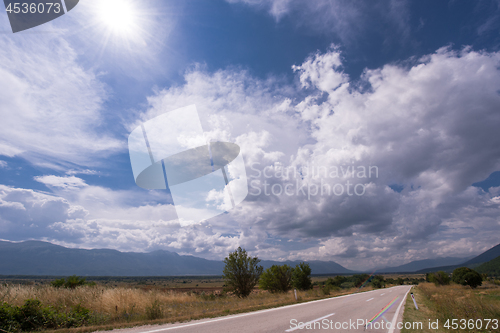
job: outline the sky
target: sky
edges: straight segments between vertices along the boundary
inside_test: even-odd
[[[500,10],[499,0],[458,1],[402,0],[371,1],[345,0],[185,0],[82,0],[72,11],[48,23],[13,35],[4,9],[0,13],[0,239],[10,241],[41,240],[73,248],[105,248],[146,253],[160,249],[218,260],[240,246],[259,258],[278,260],[332,260],[348,268],[362,270],[399,265],[414,260],[443,257],[472,257],[500,243]],[[222,215],[187,225],[178,219],[170,190],[143,190],[134,181],[128,149],[128,136],[140,123],[194,103],[208,140],[238,143],[245,163],[249,193],[243,202]]]

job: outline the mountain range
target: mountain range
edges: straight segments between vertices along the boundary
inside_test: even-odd
[[[107,249],[96,249],[90,250],[69,248],[41,241],[28,241],[16,243],[4,241],[0,241],[0,275],[39,275],[62,276],[74,275],[85,276],[171,276],[194,275],[221,275],[225,264],[221,261],[212,260],[160,250],[147,253],[125,252]],[[451,257],[420,260],[394,267],[388,267],[377,270],[377,273],[425,273],[443,270],[449,272],[458,267],[464,266],[475,268],[500,256],[500,244],[473,258],[461,258]],[[332,261],[308,261],[313,274],[350,274],[357,273]],[[260,263],[265,269],[275,264],[287,264],[294,267],[301,261],[281,261],[263,260]]]
[[[377,270],[378,273],[408,273],[415,272],[421,270],[430,269],[435,267],[439,267],[447,265],[458,265],[468,261],[474,257],[463,258],[449,257],[443,257],[445,258],[428,259],[413,261],[399,266],[391,267],[387,267]]]
[[[97,249],[89,250],[68,248],[46,242],[36,241],[28,241],[17,243],[0,241],[0,275],[37,275],[66,276],[75,274],[81,276],[170,276],[193,275],[221,275],[225,264],[221,261],[209,260],[162,250],[146,253],[124,252],[107,249]],[[332,261],[308,261],[313,274],[348,274],[353,272]],[[300,261],[290,261],[282,262],[266,260],[259,262],[265,269],[275,264],[287,264],[291,266],[297,265]]]
[[[459,267],[464,267],[475,268],[479,266],[484,263],[492,261],[500,256],[500,243],[492,248],[477,256],[469,260],[459,264],[450,265],[427,268],[416,271],[416,273],[427,273],[440,271],[451,272],[455,269]]]

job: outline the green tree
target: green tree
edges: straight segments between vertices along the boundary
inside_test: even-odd
[[[347,278],[343,276],[336,276],[333,278],[328,278],[325,283],[325,285],[328,285],[334,287],[341,287],[342,283],[346,282],[347,280]]]
[[[274,293],[277,292],[285,292],[289,291],[292,287],[292,276],[293,268],[285,264],[281,266],[277,265],[274,265],[264,271],[261,276],[259,282],[259,287],[264,290],[267,290]]]
[[[354,274],[351,279],[354,284],[354,286],[359,288],[360,287],[368,280],[370,276],[367,274]]]
[[[65,281],[65,279],[63,278],[59,279],[57,279],[51,282],[51,285],[57,288],[62,287],[64,287]]]
[[[384,277],[380,275],[375,275],[371,281],[372,286],[375,288],[380,288],[385,287],[385,281]]]
[[[55,287],[59,288],[60,287],[70,288],[73,289],[79,286],[85,285],[87,284],[91,285],[93,284],[91,283],[87,283],[85,278],[82,278],[75,275],[74,275],[65,279],[63,278],[52,281],[51,284]],[[94,286],[96,284],[94,283],[93,283]]]
[[[263,270],[262,266],[257,264],[261,261],[256,257],[250,257],[245,250],[238,246],[238,249],[231,253],[224,259],[225,267],[223,271],[223,276],[227,288],[239,297],[247,297],[251,292],[259,280]]]
[[[467,267],[462,267],[455,269],[452,274],[452,281],[458,284],[471,286],[469,287],[474,288],[475,288],[482,285],[482,278],[480,274],[474,270]]]
[[[450,280],[449,276],[446,272],[442,271],[439,271],[435,273],[430,273],[428,277],[429,281],[430,282],[434,283],[436,286],[441,285],[448,285],[450,284]]]
[[[302,262],[297,265],[293,270],[292,275],[292,286],[300,290],[308,290],[312,288],[311,271],[311,269],[308,263]]]

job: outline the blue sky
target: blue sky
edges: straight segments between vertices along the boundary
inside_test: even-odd
[[[219,260],[239,245],[263,259],[306,259],[333,260],[351,269],[367,269],[422,259],[449,256],[469,257],[499,243],[500,214],[500,138],[497,130],[500,123],[500,1],[337,1],[261,0],[123,1],[118,17],[98,0],[83,0],[71,12],[49,23],[12,35],[6,13],[0,11],[0,113],[0,239],[14,241],[37,239],[78,248],[106,248],[141,252],[162,249]],[[222,215],[191,226],[180,225],[168,191],[144,191],[134,183],[127,146],[127,136],[141,122],[191,104],[197,106],[205,133],[211,140],[234,142],[241,147],[250,181],[263,190],[264,180],[278,187],[297,180],[258,176],[254,169],[263,171],[265,167],[305,169],[309,166],[328,168],[376,166],[380,174],[373,178],[325,177],[330,187],[350,181],[365,188],[363,195],[301,196],[250,194],[241,205]],[[302,177],[301,184],[322,185],[320,177]]]

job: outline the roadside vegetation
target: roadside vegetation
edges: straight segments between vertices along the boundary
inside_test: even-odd
[[[152,280],[150,277],[144,280],[135,279],[133,285],[124,284],[125,278],[120,278],[118,283],[108,279],[95,283],[76,276],[61,278],[31,285],[4,283],[0,285],[0,331],[11,333],[25,331],[50,330],[75,330],[83,332],[149,324],[185,321],[251,311],[346,294],[397,284],[398,280],[364,274],[351,276],[311,277],[311,269],[307,263],[301,263],[295,267],[276,265],[264,271],[260,265],[258,258],[248,256],[245,250],[240,248],[228,255],[223,278],[189,277]],[[401,278],[401,284],[410,282]],[[177,287],[167,289],[169,284]]]
[[[416,310],[412,299],[408,296],[406,301],[403,321],[406,323],[423,322],[422,329],[403,329],[401,332],[499,332],[500,328],[494,329],[492,322],[486,330],[487,319],[500,319],[500,284],[496,283],[495,279],[489,279],[480,275],[471,269],[457,268],[450,278],[444,271],[426,275],[428,282],[422,283],[412,289],[418,305],[420,309]],[[438,321],[438,329],[429,328],[429,322],[435,322]],[[454,318],[458,327],[452,328]],[[461,329],[465,322],[466,327]],[[444,327],[447,323],[450,327]]]
[[[200,292],[179,292],[156,289],[146,290],[138,288],[124,287],[80,286],[73,289],[59,288],[47,284],[38,286],[18,285],[0,286],[0,329],[8,332],[27,331],[46,329],[56,329],[86,326],[80,330],[91,331],[156,323],[178,322],[257,310],[296,303],[292,289],[287,293],[272,293],[255,289],[245,298],[238,297],[231,293],[217,292],[210,293]],[[298,302],[313,300],[356,292],[358,288],[347,288],[325,294],[320,288],[297,292]]]

